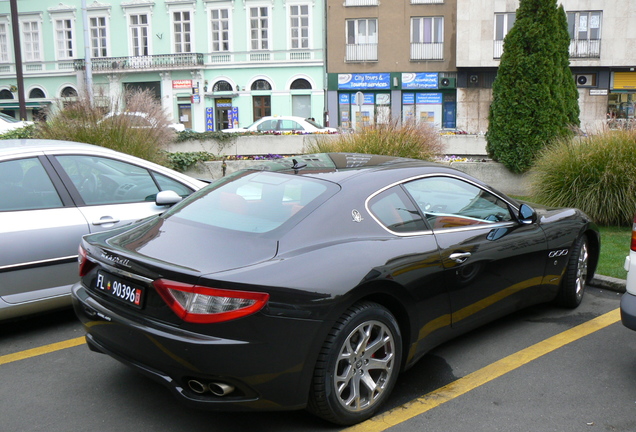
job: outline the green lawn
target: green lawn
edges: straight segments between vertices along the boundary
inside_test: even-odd
[[[600,227],[601,237],[601,254],[598,268],[596,272],[598,274],[622,279],[626,278],[627,273],[623,268],[625,258],[629,253],[631,238],[631,227]]]

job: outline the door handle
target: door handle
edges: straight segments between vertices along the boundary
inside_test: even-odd
[[[453,253],[448,257],[452,260],[460,264],[465,262],[471,255],[471,253],[467,252],[456,252],[458,253]]]
[[[92,224],[97,226],[101,225],[110,224],[114,224],[120,222],[120,220],[119,219],[115,219],[109,216],[105,216],[98,220],[92,222]]]

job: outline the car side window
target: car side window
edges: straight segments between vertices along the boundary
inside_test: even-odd
[[[64,206],[50,178],[38,158],[27,158],[23,159],[0,162],[0,211],[12,211],[59,208]]]
[[[77,189],[86,205],[99,205],[153,201],[159,191],[159,187],[147,169],[131,164],[108,158],[85,155],[69,155],[65,156],[57,156],[57,159]]]
[[[272,120],[265,120],[257,126],[257,130],[260,131],[265,131],[276,130],[276,121]]]
[[[368,206],[369,210],[385,227],[394,232],[401,233],[405,233],[430,230],[419,213],[401,187],[395,186],[373,197],[369,202]]]
[[[193,191],[192,189],[179,182],[161,174],[153,172],[153,176],[159,185],[161,191],[170,190],[175,192],[182,197],[185,197],[191,194]]]
[[[405,184],[405,188],[411,196],[434,229],[454,228],[467,226],[488,224],[513,220],[509,207],[505,202],[491,193],[465,181],[452,177],[441,177],[430,177],[413,181]]]
[[[294,120],[281,120],[280,123],[280,130],[285,131],[293,131],[304,130],[304,128]]]

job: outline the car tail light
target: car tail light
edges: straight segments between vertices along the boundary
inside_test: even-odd
[[[86,250],[80,245],[78,252],[79,276],[82,277],[86,275],[94,266],[95,268],[95,264],[88,259]]]
[[[269,294],[253,292],[219,289],[181,283],[164,279],[159,279],[153,282],[153,286],[172,310],[184,321],[194,323],[215,323],[227,321],[250,315],[257,312],[263,308],[269,299]]]
[[[636,251],[636,214],[634,217],[632,229],[631,245],[631,249],[632,251]]]

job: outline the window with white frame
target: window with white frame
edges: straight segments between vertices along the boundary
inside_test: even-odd
[[[9,41],[7,32],[8,30],[8,25],[4,22],[0,22],[0,62],[9,62]]]
[[[378,21],[375,17],[370,19],[354,19],[346,20],[346,61],[377,61],[378,57],[377,53],[378,41]]]
[[[505,37],[513,26],[516,20],[516,15],[515,11],[510,13],[496,13],[494,25],[495,25],[494,32],[494,47],[493,58],[500,58],[503,52],[503,42]]]
[[[602,20],[602,11],[575,11],[567,13],[568,27],[570,38],[570,44],[569,51],[570,57],[587,58],[596,58],[600,57],[601,28]]]
[[[21,22],[22,35],[21,39],[22,41],[23,57],[25,61],[40,61],[42,58],[40,35],[40,22],[36,20],[26,20]]]
[[[57,19],[55,22],[55,35],[57,51],[57,59],[72,59],[74,55],[73,32],[73,19]]]
[[[210,10],[211,30],[211,47],[213,52],[226,52],[230,51],[230,11],[226,8],[219,9],[214,9]]]
[[[269,8],[267,7],[251,7],[249,12],[250,24],[250,32],[251,50],[268,50],[269,48],[270,27]]]
[[[107,21],[106,17],[102,16],[100,17],[90,17],[89,22],[90,43],[91,55],[95,58],[108,57]]]
[[[309,5],[289,5],[290,31],[290,41],[292,49],[305,49],[309,48],[310,34],[310,24]]]
[[[131,54],[134,56],[146,56],[150,54],[149,39],[149,19],[147,14],[131,14],[129,17],[130,39],[131,47]]]
[[[173,19],[174,41],[174,53],[188,53],[192,52],[192,33],[191,12],[187,11],[176,11],[172,13]]]
[[[444,17],[413,17],[411,20],[411,60],[439,60],[443,59],[444,49]]]

